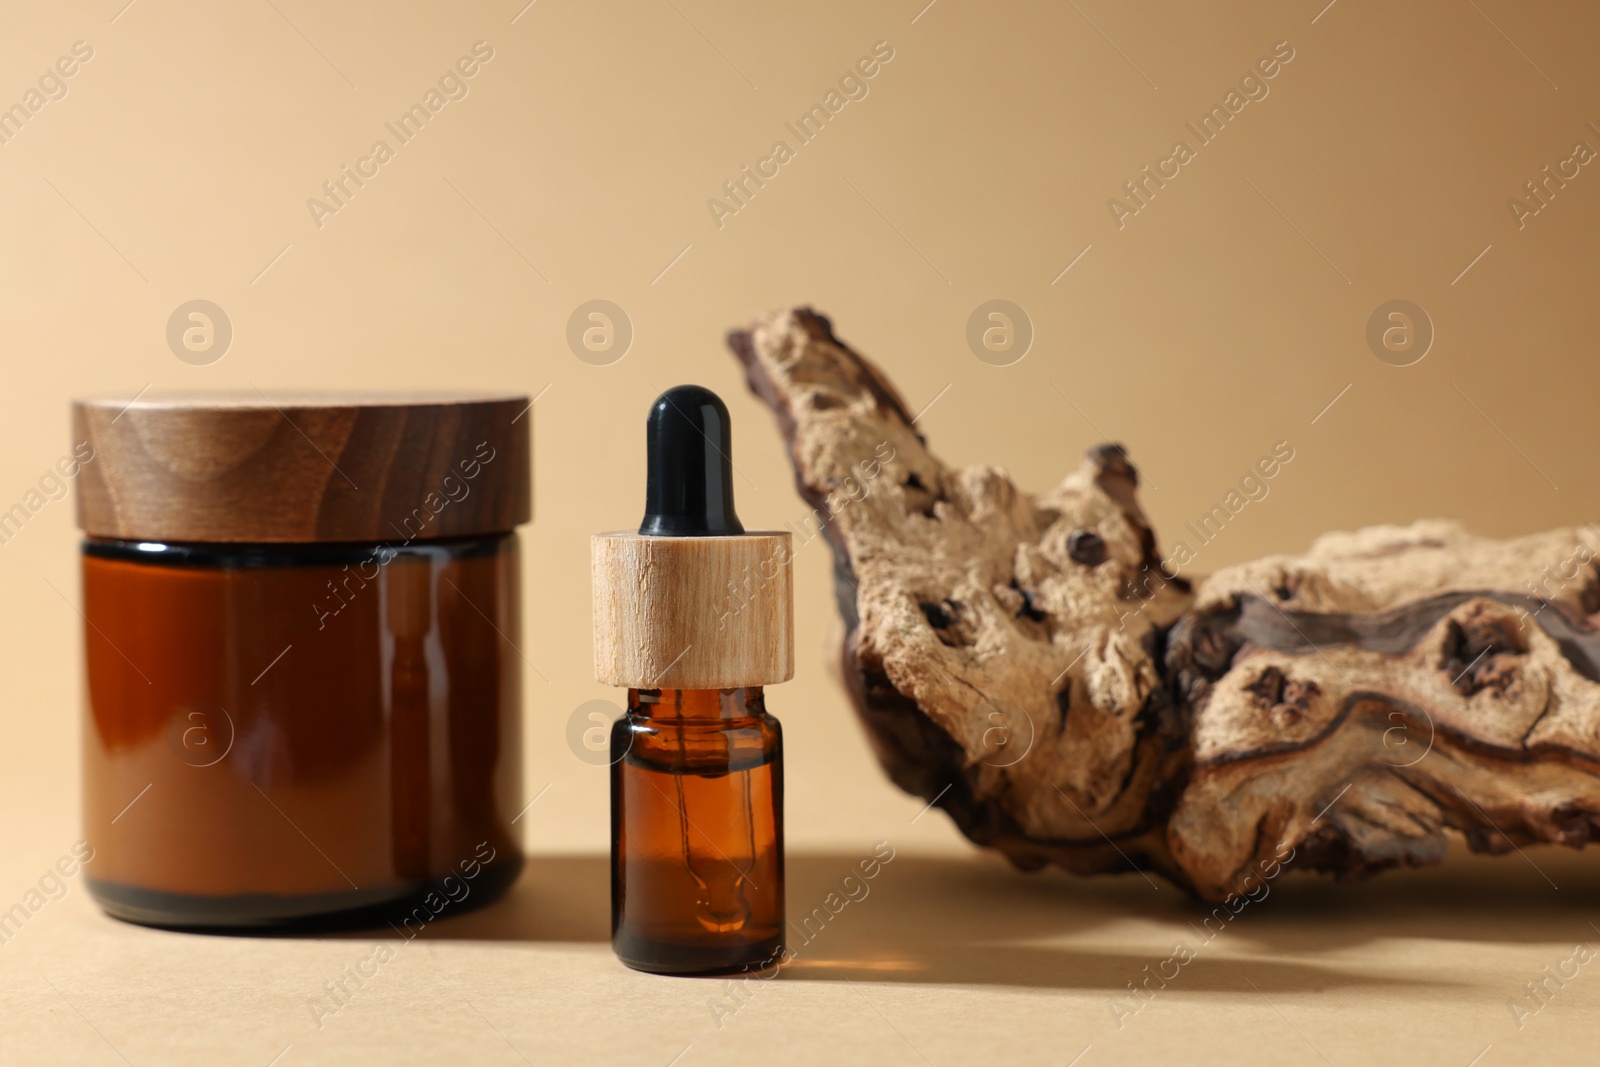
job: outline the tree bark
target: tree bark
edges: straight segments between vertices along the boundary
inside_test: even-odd
[[[821,533],[834,551],[836,600],[847,630],[841,657],[848,688],[877,756],[896,785],[944,809],[967,836],[1030,870],[1051,863],[1081,874],[1150,869],[1212,901],[1249,891],[1284,865],[1347,875],[1439,861],[1450,829],[1479,851],[1504,852],[1536,841],[1583,845],[1600,824],[1600,640],[1592,616],[1600,609],[1599,534],[1568,529],[1507,542],[1484,541],[1441,521],[1323,536],[1304,557],[1275,557],[1219,571],[1197,587],[1164,570],[1155,536],[1137,501],[1138,475],[1120,444],[1098,445],[1057,487],[1034,497],[995,467],[948,468],[929,451],[907,408],[882,372],[835,337],[828,319],[800,307],[765,317],[728,337],[754,391],[776,414],[802,494],[814,512],[796,533],[797,546]]]

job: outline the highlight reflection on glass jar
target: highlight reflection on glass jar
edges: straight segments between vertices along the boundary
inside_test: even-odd
[[[462,871],[472,870],[471,905],[489,901],[514,880],[523,860],[512,823],[521,807],[518,523],[528,515],[525,398],[462,401],[312,402],[283,408],[189,402],[142,402],[113,420],[121,405],[78,405],[79,433],[96,444],[97,460],[80,502],[87,678],[84,765],[85,834],[97,853],[88,884],[103,908],[117,917],[160,925],[216,928],[397,921],[428,899],[461,898]],[[221,457],[205,480],[190,482],[195,452],[173,448],[198,425]],[[287,468],[302,478],[319,465],[327,475],[308,485],[279,473]],[[395,537],[371,537],[386,523]]]

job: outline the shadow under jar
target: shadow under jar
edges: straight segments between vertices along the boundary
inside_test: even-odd
[[[518,526],[531,512],[526,397],[299,398],[272,402],[260,397],[78,402],[75,434],[92,451],[79,476],[87,685],[83,739],[85,836],[95,856],[85,872],[90,890],[108,914],[135,922],[182,928],[252,930],[396,923],[412,934],[428,922],[492,900],[514,882],[524,860],[512,824],[521,807]]]

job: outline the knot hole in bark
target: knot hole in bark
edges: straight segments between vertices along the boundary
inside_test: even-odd
[[[919,608],[940,642],[948,647],[968,647],[974,644],[975,637],[966,607],[961,603],[949,598],[937,602],[925,601],[919,602]]]
[[[1502,695],[1517,682],[1522,658],[1529,650],[1516,620],[1481,603],[1472,606],[1459,617],[1449,620],[1442,645],[1440,668],[1450,679],[1453,687],[1465,698],[1486,689],[1491,689]]]
[[[1246,688],[1258,706],[1270,716],[1276,726],[1283,727],[1292,726],[1300,722],[1308,712],[1313,699],[1321,693],[1320,687],[1312,680],[1293,678],[1276,666],[1268,666]]]
[[[938,517],[935,511],[935,504],[943,499],[942,493],[929,487],[916,472],[912,470],[901,484],[904,497],[904,505],[908,513],[916,513],[937,521]]]

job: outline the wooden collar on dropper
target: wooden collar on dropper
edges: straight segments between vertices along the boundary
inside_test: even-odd
[[[73,405],[74,439],[94,448],[78,477],[77,512],[80,527],[92,537],[178,542],[403,542],[508,532],[531,517],[529,399],[518,395],[339,394],[266,397],[258,394],[77,400]]]
[[[745,532],[734,510],[729,412],[721,399],[703,386],[678,386],[661,395],[652,406],[647,425],[647,512],[638,532],[603,533],[592,536],[593,621],[596,678],[606,685],[633,689],[719,689],[769,685],[793,676],[791,538],[787,532]]]

